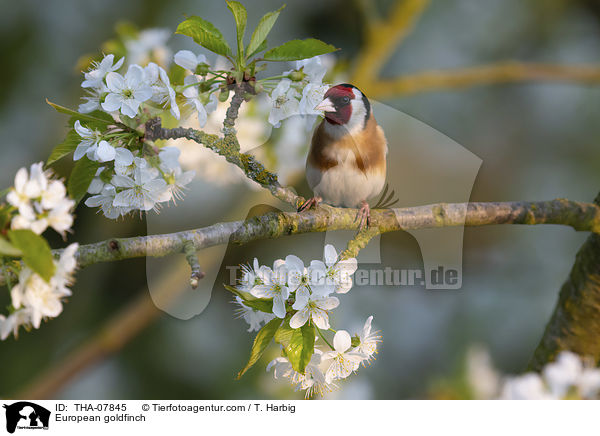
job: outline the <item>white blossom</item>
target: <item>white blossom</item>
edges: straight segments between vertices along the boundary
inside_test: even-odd
[[[362,360],[366,358],[364,354],[353,351],[348,351],[351,347],[351,338],[348,332],[344,330],[338,330],[334,337],[334,351],[325,352],[322,357],[323,361],[327,362],[331,361],[325,375],[328,383],[337,379],[344,379],[357,369]]]
[[[194,110],[196,111],[200,127],[204,127],[207,121],[208,115],[216,109],[218,104],[218,100],[217,96],[214,92],[209,95],[205,93],[199,93],[198,87],[196,84],[201,82],[196,75],[189,75],[184,78],[184,84],[185,88],[182,93],[185,98],[186,104]]]
[[[140,104],[144,102],[152,97],[152,90],[149,84],[145,82],[144,70],[138,65],[131,65],[128,70],[125,76],[115,72],[108,73],[106,77],[106,81],[109,93],[102,104],[102,108],[107,112],[111,112],[120,110],[122,114],[133,118],[137,115]]]
[[[301,60],[296,62],[296,70],[302,70],[307,76],[309,83],[318,84],[322,83],[323,78],[327,71],[327,67],[323,65],[322,56],[314,56],[316,57]]]
[[[64,236],[66,232],[70,230],[73,224],[74,220],[72,213],[75,203],[74,201],[64,197],[55,207],[49,210],[46,219],[47,225],[52,228],[58,233]]]
[[[71,213],[75,205],[74,201],[67,198],[66,188],[61,181],[52,179],[52,172],[43,170],[43,162],[31,165],[29,173],[26,168],[22,168],[16,173],[14,186],[7,196],[7,201],[18,209],[18,214],[14,216],[11,222],[11,229],[29,229],[38,234],[42,233],[50,226],[62,235],[71,228],[73,221]]]
[[[88,72],[84,73],[84,80],[81,85],[84,88],[93,88],[98,89],[103,87],[103,82],[106,76],[110,72],[117,71],[123,64],[125,58],[122,58],[113,64],[114,60],[114,54],[109,54],[104,57],[100,63],[93,62],[93,69]]]
[[[299,110],[300,114],[313,115],[317,116],[323,113],[314,109],[323,99],[324,95],[330,87],[328,85],[324,85],[317,83],[308,83],[303,89],[302,93],[302,97],[299,104]]]
[[[198,65],[202,63],[208,63],[206,57],[202,54],[196,55],[192,52],[188,50],[179,50],[174,56],[174,62],[178,65],[185,69],[192,71],[194,73]]]
[[[132,210],[132,207],[120,207],[114,206],[114,202],[116,195],[116,188],[112,185],[106,184],[101,191],[101,192],[86,199],[85,205],[89,207],[100,207],[105,216],[110,219],[116,219]]]
[[[78,244],[72,244],[63,251],[59,260],[54,262],[56,270],[54,276],[47,282],[37,274],[27,267],[23,267],[19,275],[19,282],[11,289],[11,299],[12,305],[15,310],[8,318],[0,317],[0,336],[5,339],[11,330],[16,337],[19,325],[30,325],[36,328],[40,327],[42,319],[57,317],[62,311],[62,298],[72,295],[69,287],[73,282],[73,274],[76,268],[75,254],[78,248]]]
[[[323,297],[316,295],[312,295],[308,296],[304,295],[299,295],[297,293],[295,302],[292,308],[298,311],[290,320],[290,327],[296,329],[306,324],[307,320],[311,318],[313,323],[320,329],[324,330],[328,330],[330,327],[328,315],[328,311],[333,309],[339,306],[339,300],[335,297]]]
[[[142,211],[148,211],[154,209],[157,203],[167,187],[167,184],[164,179],[155,177],[155,173],[147,169],[143,168],[135,171],[133,177],[118,175],[113,176],[111,183],[117,188],[122,190],[116,194],[113,204],[116,207],[138,209]]]
[[[74,273],[77,267],[76,254],[79,247],[78,243],[73,243],[64,249],[60,256],[59,260],[55,262],[56,270],[54,275],[51,280],[51,283],[59,294],[67,296],[72,294],[69,288],[74,282]]]
[[[26,308],[22,308],[13,312],[7,317],[3,315],[0,315],[0,340],[4,340],[12,333],[15,338],[18,338],[18,331],[21,326],[27,325],[31,325],[31,309]]]
[[[242,318],[248,323],[249,327],[248,332],[259,331],[263,324],[267,323],[276,317],[272,314],[266,313],[252,308],[245,305],[240,297],[237,295],[234,301],[239,307],[236,310],[237,315],[238,318]]]
[[[380,331],[372,331],[372,325],[373,316],[369,316],[366,321],[362,330],[358,335],[359,341],[359,345],[353,350],[366,356],[366,361],[369,361],[374,358],[374,356],[377,352],[377,344],[381,342],[381,336],[379,335]]]
[[[168,173],[165,173],[163,176],[166,183],[166,188],[159,200],[161,202],[167,202],[172,200],[176,201],[182,199],[184,190],[193,180],[195,176],[195,171],[188,171],[184,172],[180,167]]]
[[[509,378],[505,383],[502,390],[500,398],[510,400],[544,400],[553,399],[539,374],[535,373],[528,373],[521,376]]]
[[[500,387],[500,376],[492,363],[491,358],[486,349],[479,346],[473,346],[468,350],[466,362],[467,370],[467,377],[472,393],[476,399],[492,399],[498,395]]]
[[[347,293],[351,288],[353,284],[351,276],[356,272],[358,266],[356,258],[340,259],[333,245],[327,244],[324,249],[324,259],[327,270],[328,284],[332,285],[329,291],[334,291],[338,293]]]
[[[282,79],[272,93],[271,97],[273,104],[267,121],[274,126],[279,127],[282,120],[298,113],[299,105],[299,99],[300,95],[296,89],[292,86],[292,81],[288,79]]]
[[[241,290],[247,292],[251,292],[253,288],[257,285],[265,284],[263,279],[264,275],[268,273],[269,269],[268,267],[260,265],[256,257],[253,262],[253,266],[247,265],[242,265],[241,268],[242,272],[242,276],[237,287]]]
[[[151,59],[166,68],[171,57],[171,50],[167,47],[166,43],[172,34],[171,29],[155,28],[140,31],[136,38],[125,41],[125,45],[128,57],[128,61],[132,64],[146,65]]]
[[[543,376],[547,383],[550,390],[555,397],[562,398],[566,397],[571,392],[581,395],[584,398],[592,398],[597,396],[600,389],[600,370],[596,368],[585,366],[580,357],[574,353],[567,351],[563,351],[557,357],[556,361],[550,363],[545,366],[543,370]]]
[[[297,291],[310,291],[311,279],[310,274],[308,270],[301,259],[294,255],[288,255],[285,260],[285,265],[288,275],[288,284],[292,292]]]
[[[101,87],[96,89],[86,89],[87,95],[81,98],[86,101],[86,102],[79,105],[78,111],[85,114],[101,109],[101,100],[104,94],[108,93],[108,89],[104,83],[103,83]]]
[[[290,292],[286,282],[286,276],[284,268],[277,268],[276,266],[275,270],[269,269],[264,270],[262,279],[264,284],[257,285],[252,289],[251,294],[258,298],[262,298],[273,299],[273,313],[279,318],[285,318],[286,312],[285,301],[289,298]]]
[[[187,185],[192,182],[195,176],[195,171],[183,171],[179,163],[180,150],[175,147],[163,147],[159,153],[159,167],[163,177],[167,185],[163,194],[159,199],[160,202],[166,202],[172,200],[180,200],[183,196],[183,192]]]
[[[476,399],[487,399],[496,397],[499,393],[499,399],[516,400],[548,400],[571,399],[598,399],[600,392],[600,370],[574,353],[567,351],[560,352],[555,361],[547,364],[542,368],[541,373],[531,372],[516,376],[505,377],[500,383],[500,377],[491,364],[488,354],[478,349],[474,349],[469,352],[467,364],[467,375],[471,389]]]
[[[152,95],[151,100],[165,108],[169,108],[171,113],[176,119],[180,119],[180,111],[176,101],[176,94],[174,90],[171,86],[169,77],[164,69],[151,61],[144,69],[146,83],[149,84],[152,90]]]
[[[78,135],[83,139],[78,145],[74,153],[74,161],[80,160],[83,156],[87,155],[90,160],[98,160],[97,156],[98,146],[99,143],[102,139],[102,135],[99,131],[90,129],[81,125],[80,120],[76,120],[74,124],[74,129]]]

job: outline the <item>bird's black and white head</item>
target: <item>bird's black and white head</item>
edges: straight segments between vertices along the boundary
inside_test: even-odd
[[[323,101],[314,109],[324,111],[325,120],[332,126],[341,126],[346,132],[353,133],[358,132],[364,128],[371,114],[371,106],[366,96],[357,88],[350,84],[341,84],[332,87],[325,93]]]

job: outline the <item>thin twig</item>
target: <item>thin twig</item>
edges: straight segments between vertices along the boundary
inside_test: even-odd
[[[187,261],[190,266],[191,270],[190,279],[190,285],[193,289],[197,288],[199,284],[199,280],[205,277],[205,273],[201,271],[198,257],[197,252],[192,241],[185,241],[184,244],[184,251]]]

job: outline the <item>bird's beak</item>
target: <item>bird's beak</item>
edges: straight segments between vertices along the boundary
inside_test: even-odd
[[[333,104],[329,98],[326,98],[314,108],[316,110],[328,112],[335,112],[336,110]]]

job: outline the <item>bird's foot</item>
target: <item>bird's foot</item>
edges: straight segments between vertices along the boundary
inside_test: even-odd
[[[371,222],[370,207],[367,202],[363,200],[355,218],[355,222],[358,221],[359,223],[359,231],[363,230],[370,227]]]
[[[313,207],[318,207],[318,206],[322,201],[322,197],[318,196],[316,196],[307,200],[299,207],[297,211],[300,212],[304,212],[302,211],[308,210]]]

